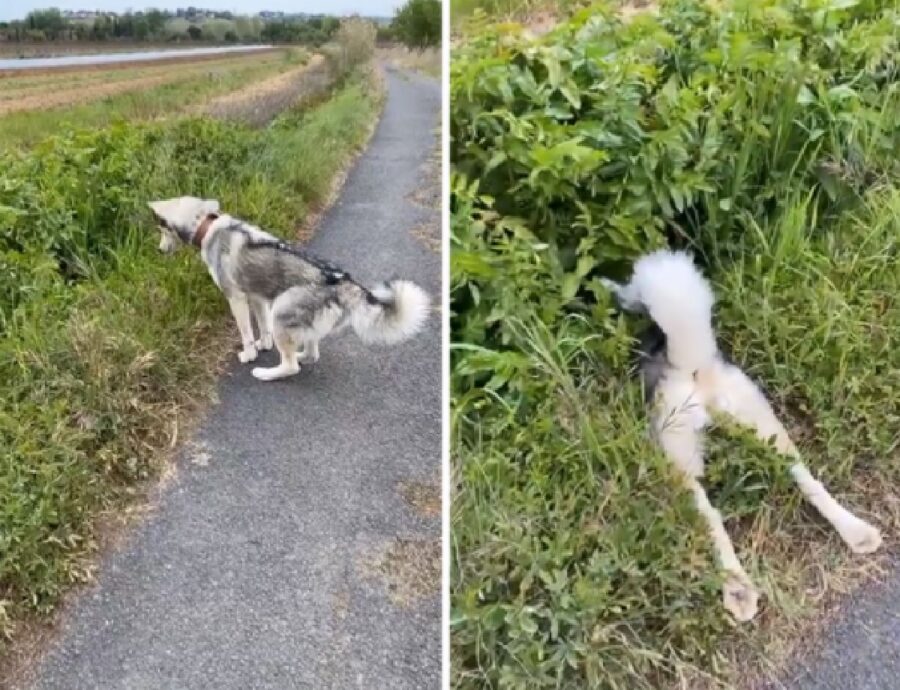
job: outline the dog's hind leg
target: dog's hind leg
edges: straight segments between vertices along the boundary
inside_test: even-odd
[[[281,360],[278,366],[269,368],[257,367],[252,370],[252,375],[258,379],[268,381],[289,377],[299,373],[300,369],[296,351],[296,342],[290,330],[275,322],[274,342],[281,356]]]
[[[256,360],[258,353],[255,343],[250,314],[250,308],[246,296],[242,294],[233,296],[228,299],[231,310],[241,336],[243,350],[238,354],[239,362],[245,363]]]
[[[759,595],[736,555],[733,545],[725,529],[721,514],[711,504],[698,478],[703,473],[702,428],[706,415],[699,403],[683,403],[677,407],[671,406],[672,396],[677,394],[677,390],[664,385],[662,391],[662,402],[669,403],[660,409],[668,415],[659,417],[655,421],[657,439],[668,457],[681,471],[693,493],[696,508],[706,522],[718,562],[727,575],[723,588],[723,606],[739,621],[751,620],[757,613]]]
[[[297,356],[299,362],[304,363],[314,363],[318,361],[319,357],[319,349],[318,347],[319,341],[315,339],[308,339],[303,341],[302,349]]]
[[[759,438],[765,441],[773,438],[776,451],[797,460],[790,468],[790,473],[806,499],[829,521],[852,551],[856,553],[869,553],[877,550],[882,541],[879,530],[856,516],[834,499],[821,482],[815,479],[800,459],[799,453],[762,392],[738,367],[727,365],[717,383],[716,407],[727,413],[740,423],[753,428]]]
[[[722,568],[727,574],[723,587],[723,605],[738,621],[749,621],[757,614],[759,594],[744,570],[734,550],[733,545],[725,529],[720,512],[712,506],[700,482],[695,478],[689,477],[687,481],[693,492],[696,507],[707,523],[717,557]]]

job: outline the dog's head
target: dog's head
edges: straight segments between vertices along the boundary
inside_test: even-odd
[[[209,200],[193,197],[185,196],[164,200],[149,202],[149,206],[155,216],[161,235],[159,247],[160,251],[166,254],[170,254],[177,250],[182,243],[190,243],[195,232],[202,219],[209,213],[219,213],[219,202],[215,200]]]

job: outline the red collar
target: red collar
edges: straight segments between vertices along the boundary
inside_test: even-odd
[[[212,223],[219,218],[218,214],[212,213],[208,213],[200,223],[192,238],[192,244],[200,248],[204,239]]]

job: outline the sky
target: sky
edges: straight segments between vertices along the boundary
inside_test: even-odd
[[[403,4],[403,0],[210,0],[206,3],[202,0],[151,0],[145,7],[139,2],[124,0],[0,0],[0,20],[21,19],[31,10],[49,7],[57,7],[62,10],[95,10],[123,12],[129,9],[136,11],[150,7],[173,10],[182,7],[194,6],[206,9],[228,11],[241,14],[254,14],[262,10],[291,12],[324,13],[342,15],[355,13],[368,16],[393,16],[395,10]]]

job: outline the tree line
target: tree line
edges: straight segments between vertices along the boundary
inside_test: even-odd
[[[341,23],[337,17],[315,16],[267,20],[257,17],[233,15],[228,12],[203,14],[175,13],[153,9],[143,12],[117,14],[101,14],[87,20],[66,17],[57,8],[31,11],[23,20],[0,22],[0,41],[21,42],[66,41],[85,41],[98,42],[122,40],[139,42],[148,41],[158,42],[186,40],[199,41],[297,43],[320,45],[331,39]]]
[[[89,19],[80,19],[64,16],[57,8],[33,10],[24,19],[0,23],[0,40],[9,42],[80,41],[100,42],[117,40],[141,42],[190,41],[291,43],[319,46],[332,40],[340,25],[340,19],[332,16],[266,18],[234,15],[230,12],[198,13],[192,10],[175,13],[157,9],[119,14],[101,14]],[[401,42],[413,48],[422,48],[439,45],[441,37],[441,0],[409,0],[398,11],[390,24],[378,27],[378,41]]]

